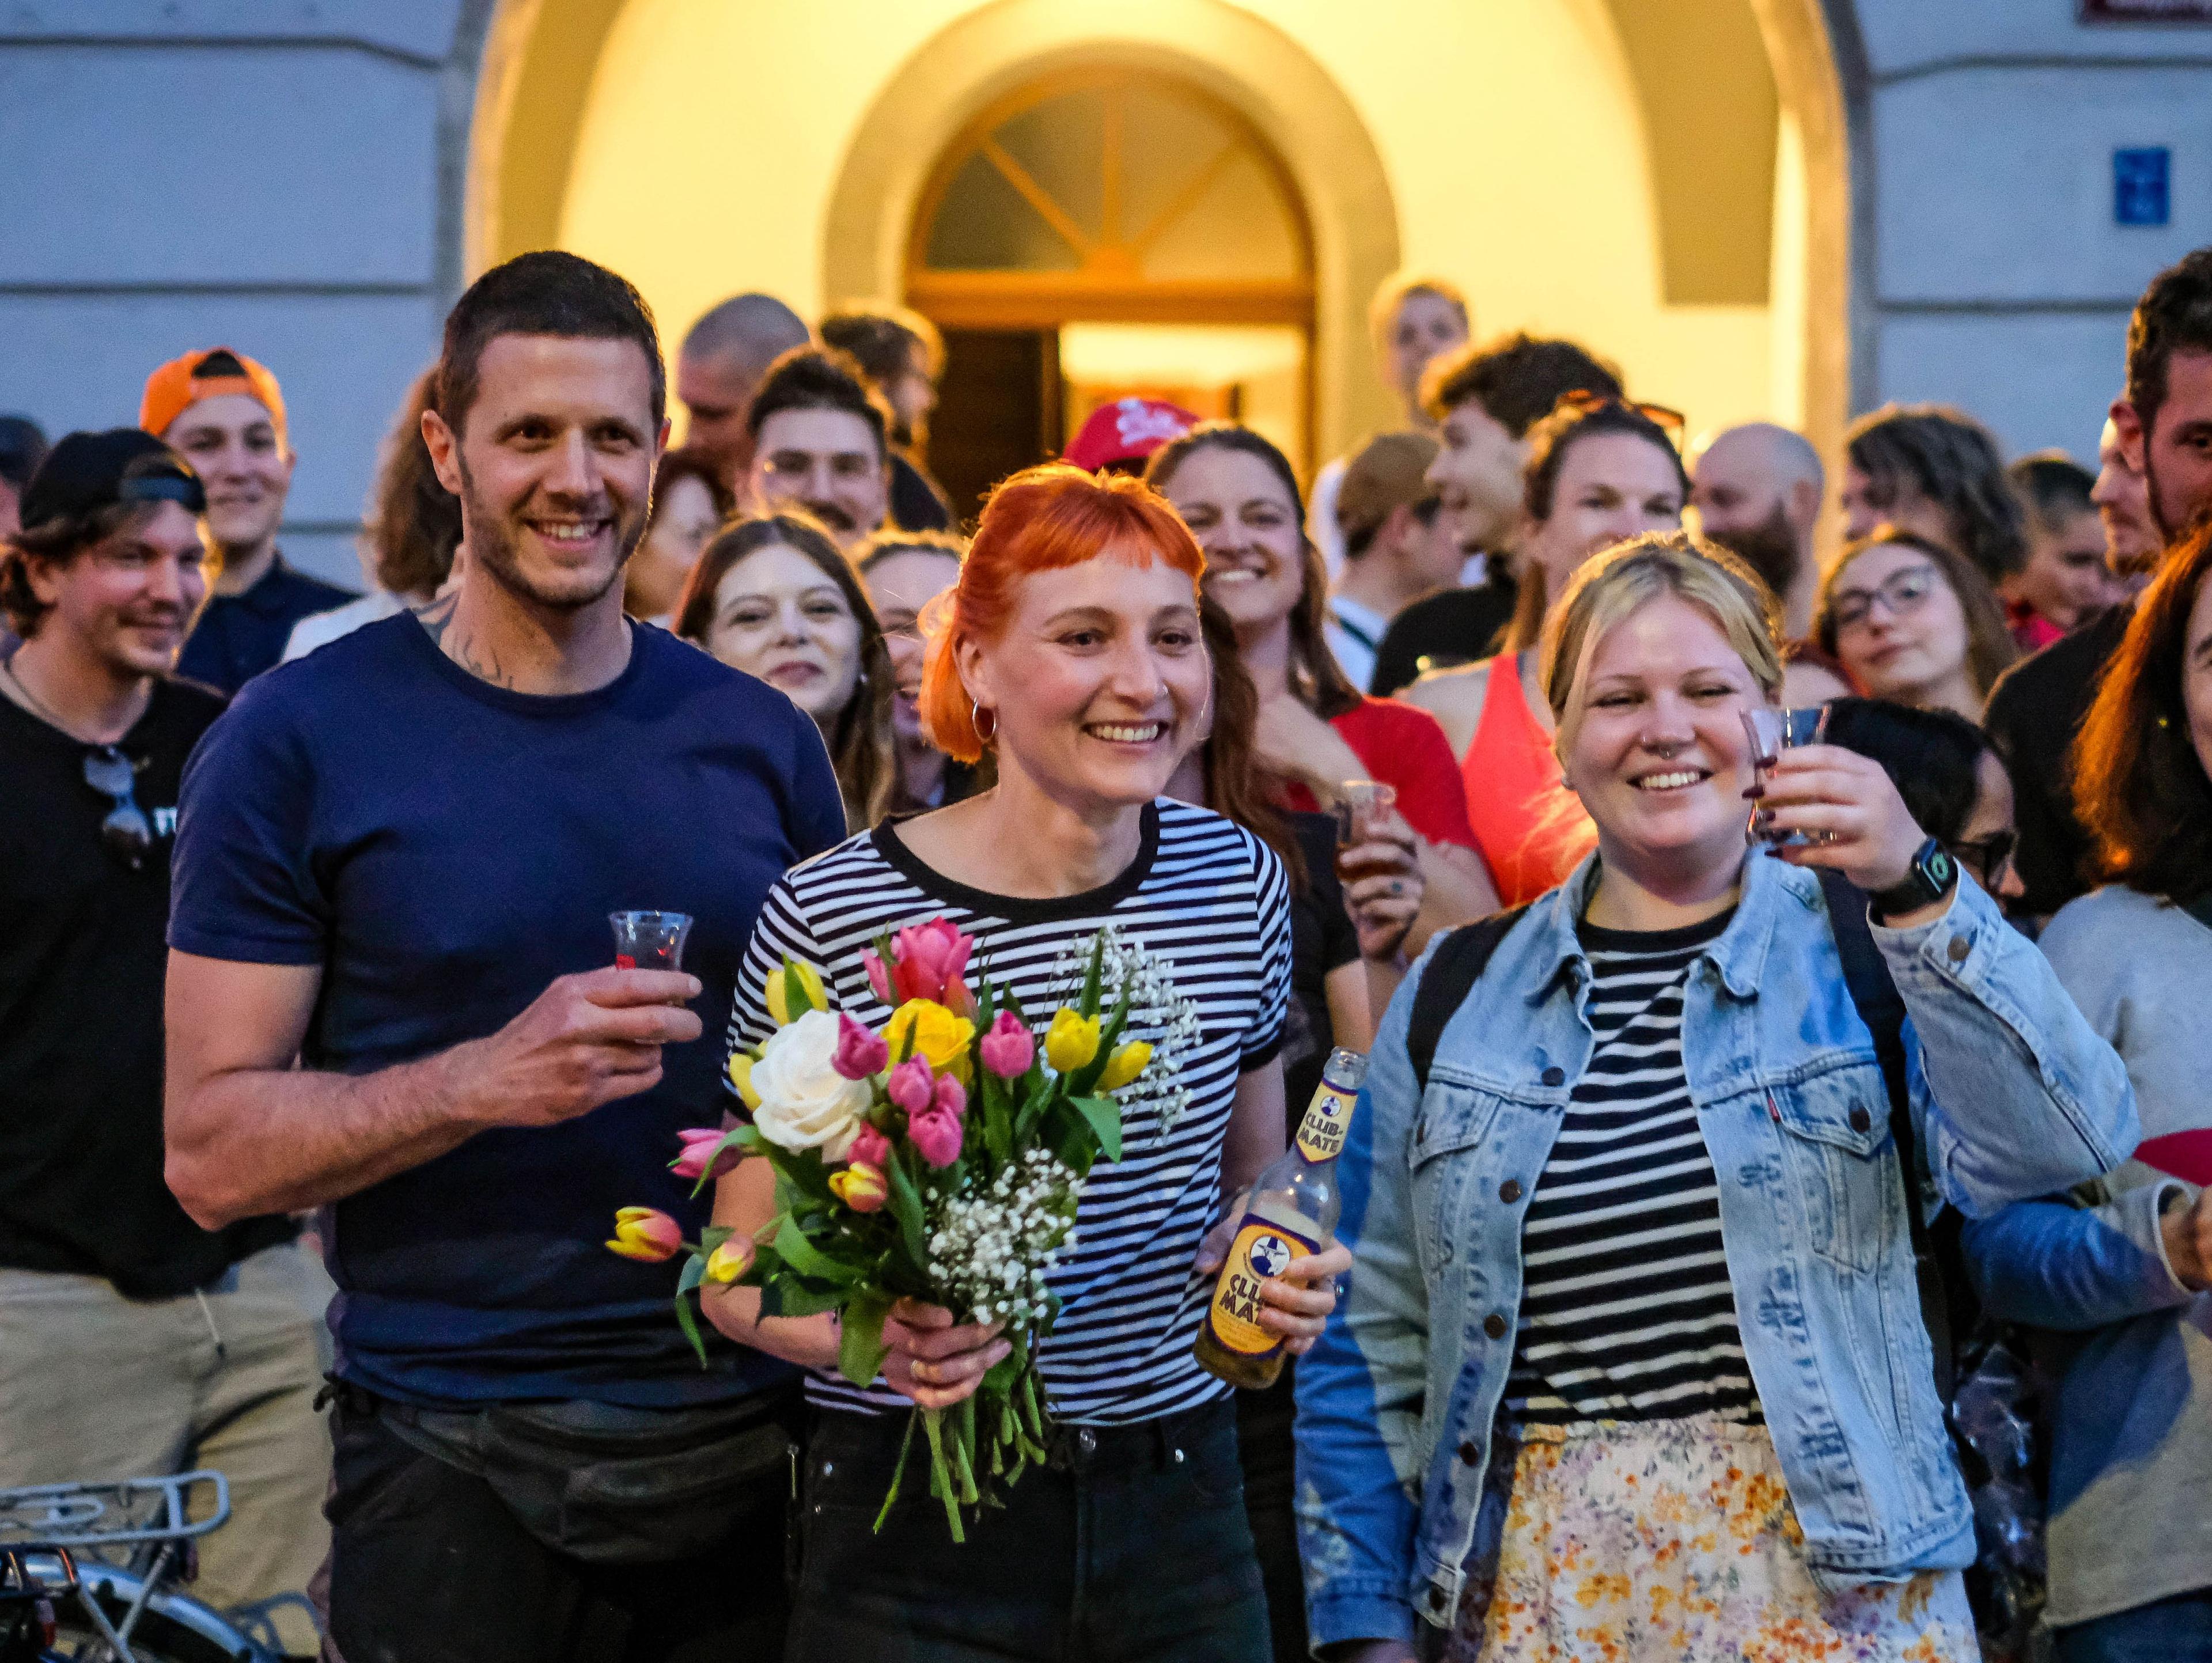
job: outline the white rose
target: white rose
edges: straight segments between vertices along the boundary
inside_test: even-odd
[[[832,1065],[841,1031],[836,1016],[827,1011],[811,1009],[778,1030],[765,1042],[750,1080],[761,1102],[752,1118],[762,1136],[787,1150],[819,1149],[826,1161],[842,1160],[855,1138],[872,1100],[869,1084],[838,1075]]]

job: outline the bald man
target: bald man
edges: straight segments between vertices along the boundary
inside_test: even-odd
[[[781,300],[763,293],[746,293],[725,300],[704,314],[684,337],[677,362],[676,391],[688,412],[687,446],[707,451],[733,491],[740,489],[752,462],[753,444],[747,423],[748,410],[768,367],[784,352],[809,343],[811,335],[803,319]]]
[[[1767,582],[1783,603],[1786,633],[1791,640],[1802,639],[1808,628],[1818,581],[1812,541],[1823,498],[1825,470],[1814,449],[1798,432],[1771,423],[1753,422],[1707,435],[1692,450],[1690,464],[1693,484],[1690,502],[1701,534],[1743,557]]]

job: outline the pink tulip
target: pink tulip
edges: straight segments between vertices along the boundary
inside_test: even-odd
[[[890,973],[884,960],[874,953],[864,951],[861,956],[863,966],[871,988],[878,1000],[886,1007],[894,1007],[902,1002],[894,987]]]
[[[872,1126],[864,1126],[858,1132],[847,1152],[848,1160],[856,1164],[864,1164],[880,1170],[887,1166],[891,1156],[891,1144],[884,1134]]]
[[[954,1115],[939,1109],[910,1117],[908,1133],[915,1149],[933,1168],[942,1168],[952,1163],[960,1155],[963,1140],[962,1122]]]
[[[857,1081],[870,1078],[885,1067],[889,1059],[889,1047],[884,1038],[842,1011],[838,1017],[839,1035],[832,1063],[835,1071],[844,1078]]]
[[[928,1112],[933,1101],[933,1073],[925,1058],[916,1054],[893,1069],[886,1079],[885,1090],[891,1102],[913,1116]]]
[[[939,1077],[935,1083],[932,1113],[946,1114],[957,1120],[964,1114],[968,1102],[966,1091],[958,1080],[949,1075]]]
[[[983,1066],[1001,1078],[1012,1079],[1021,1076],[1033,1065],[1036,1043],[1028,1029],[1009,1011],[1001,1011],[979,1041]]]
[[[941,916],[920,926],[909,926],[897,932],[894,938],[898,987],[906,998],[925,998],[949,1005],[948,990],[960,984],[975,943]]]
[[[743,1150],[734,1147],[715,1153],[725,1134],[721,1128],[688,1128],[678,1132],[683,1150],[670,1168],[679,1177],[696,1182],[708,1177],[718,1178],[734,1168],[743,1158]]]

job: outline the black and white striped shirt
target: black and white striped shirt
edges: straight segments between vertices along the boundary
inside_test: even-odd
[[[1662,932],[1622,932],[1584,925],[1578,933],[1595,974],[1588,1009],[1596,1042],[1586,1075],[1576,1086],[1523,1222],[1524,1281],[1516,1357],[1506,1394],[1506,1411],[1515,1422],[1587,1426],[1595,1421],[1674,1419],[1702,1413],[1753,1423],[1761,1417],[1744,1352],[1723,1253],[1717,1181],[1687,1086],[1680,1044],[1684,989],[1690,967],[1729,920],[1728,913],[1693,927]]]
[[[1279,859],[1255,835],[1206,810],[1163,798],[1144,809],[1141,848],[1131,867],[1103,888],[1057,900],[1013,899],[966,887],[921,864],[889,825],[855,837],[788,872],[767,898],[744,963],[730,1030],[730,1047],[763,1041],[774,1029],[762,1002],[765,974],[787,954],[822,970],[832,1005],[878,1029],[891,1013],[872,993],[860,956],[880,934],[941,916],[976,939],[969,979],[985,972],[1041,1023],[1069,992],[1054,979],[1054,964],[1108,924],[1160,962],[1181,997],[1196,1004],[1201,1038],[1188,1053],[1180,1083],[1190,1097],[1170,1126],[1149,1106],[1125,1120],[1123,1159],[1095,1166],[1079,1206],[1076,1241],[1050,1276],[1064,1308],[1038,1358],[1054,1416],[1066,1423],[1121,1423],[1174,1413],[1228,1393],[1190,1355],[1212,1285],[1191,1270],[1203,1231],[1218,1211],[1221,1151],[1240,1075],[1273,1059],[1280,1043],[1289,979],[1288,888]],[[911,1406],[884,1385],[863,1393],[832,1373],[810,1377],[809,1398],[828,1407],[878,1411]],[[1128,1037],[1158,1039],[1133,1025]]]

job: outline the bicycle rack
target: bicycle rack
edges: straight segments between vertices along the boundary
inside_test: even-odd
[[[66,1590],[118,1663],[137,1663],[129,1642],[143,1616],[193,1541],[226,1523],[231,1511],[228,1480],[219,1472],[204,1470],[106,1484],[63,1484],[0,1490],[0,1547],[44,1569],[40,1561],[58,1564],[57,1593]],[[187,1498],[194,1485],[212,1484],[215,1501],[207,1518],[189,1519]],[[124,1605],[120,1621],[110,1619],[102,1595]],[[127,1564],[118,1566],[100,1554],[128,1549]]]

